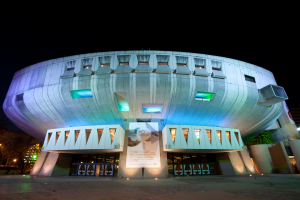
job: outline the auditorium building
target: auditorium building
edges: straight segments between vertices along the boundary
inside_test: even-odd
[[[119,51],[84,54],[54,59],[35,64],[22,69],[15,73],[3,105],[3,109],[8,118],[22,130],[43,142],[42,150],[32,170],[30,175],[47,176],[81,176],[139,178],[163,178],[175,176],[194,176],[256,174],[269,173],[275,168],[282,173],[295,173],[290,158],[294,158],[295,162],[300,163],[300,144],[299,135],[285,103],[288,98],[283,87],[277,85],[272,72],[256,65],[233,59],[211,55],[181,52],[140,50],[138,51]],[[251,145],[249,149],[243,144],[265,130],[271,130],[274,144]]]

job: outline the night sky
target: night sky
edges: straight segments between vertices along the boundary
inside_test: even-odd
[[[298,90],[299,70],[299,36],[298,23],[292,11],[284,14],[276,12],[265,13],[261,10],[256,10],[248,13],[243,10],[221,17],[216,21],[204,18],[204,14],[172,15],[167,16],[162,13],[158,14],[154,12],[150,18],[140,13],[129,14],[121,13],[118,20],[114,20],[112,15],[107,13],[88,13],[74,12],[70,13],[65,10],[25,12],[20,9],[14,13],[7,11],[0,14],[1,25],[0,38],[0,60],[1,74],[0,101],[2,105],[12,79],[15,72],[30,65],[47,60],[68,56],[88,53],[125,50],[160,50],[190,52],[214,55],[236,59],[260,66],[273,72],[278,85],[284,87],[289,98],[286,102],[289,108],[299,107]],[[8,128],[14,130],[20,130],[12,124],[1,109],[0,118],[7,120]]]

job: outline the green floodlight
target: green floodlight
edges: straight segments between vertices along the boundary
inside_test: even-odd
[[[201,92],[197,92],[195,99],[197,100],[206,101],[211,101],[215,93]]]
[[[35,159],[37,158],[37,155],[34,155],[32,156],[34,160]]]

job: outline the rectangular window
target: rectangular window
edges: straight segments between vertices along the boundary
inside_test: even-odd
[[[105,163],[105,154],[98,154],[97,157],[97,163]]]
[[[205,64],[205,59],[195,58],[194,59],[195,67],[198,68],[204,68]]]
[[[186,64],[178,63],[177,62],[177,66],[186,66]]]
[[[16,95],[16,101],[23,101],[23,99],[24,93],[23,93]]]
[[[90,154],[89,156],[88,163],[95,163],[96,161],[97,155],[95,154]]]
[[[199,154],[192,154],[192,158],[191,156],[192,163],[199,163]]]
[[[211,130],[206,130],[206,132],[208,136],[210,142],[211,144]]]
[[[175,128],[170,128],[171,138],[172,136],[173,144],[175,142],[175,138],[176,130]]]
[[[188,142],[188,137],[189,129],[184,128],[182,129],[186,142],[187,144]]]
[[[110,63],[105,63],[107,64],[101,64],[101,67],[110,66]]]
[[[115,163],[119,163],[119,157],[120,153],[115,153]]]
[[[142,109],[143,113],[161,113],[162,111],[163,104],[142,104]]]
[[[199,144],[200,144],[200,134],[201,130],[199,129],[195,129],[195,135],[197,139]]]
[[[120,62],[119,65],[129,65],[129,62]]]
[[[181,164],[182,162],[182,158],[181,153],[174,153],[173,155],[174,159],[174,163],[177,164]]]
[[[112,144],[116,131],[116,130],[117,129],[113,128],[108,129],[110,130],[111,141],[111,145]]]
[[[188,153],[184,153],[183,156],[183,163],[191,163],[190,154]]]
[[[221,71],[221,67],[222,63],[217,61],[211,61],[212,69],[213,70]]]
[[[71,93],[71,95],[73,99],[78,98],[88,98],[93,97],[92,93],[90,89],[85,89],[83,90],[76,90],[70,91]]]
[[[87,65],[83,67],[84,69],[88,69],[92,67],[92,65]]]
[[[67,68],[67,71],[71,71],[75,69],[74,67],[70,68]]]
[[[216,130],[217,134],[221,144],[222,144],[222,139],[221,130]]]
[[[148,65],[148,62],[139,62],[138,65]]]
[[[173,162],[173,154],[171,153],[167,153],[167,160],[169,164],[172,164]]]
[[[168,63],[166,62],[158,62],[158,65],[168,65]]]
[[[245,80],[251,82],[256,83],[255,80],[255,78],[247,75],[243,75],[245,76]]]
[[[214,93],[201,92],[197,92],[195,99],[196,100],[207,101],[211,101],[214,95]]]
[[[114,155],[116,154],[106,154],[106,163],[114,163]]]

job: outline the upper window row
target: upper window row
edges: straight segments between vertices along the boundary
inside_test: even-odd
[[[169,65],[169,60],[170,56],[168,55],[156,55],[158,65]],[[149,63],[150,55],[137,55],[138,65],[149,65]],[[130,55],[119,55],[117,56],[119,64],[120,65],[129,65]],[[103,57],[99,57],[100,67],[110,66],[111,60],[111,56],[105,56]],[[188,62],[188,57],[176,56],[176,62],[177,66],[187,66]],[[201,58],[194,58],[194,63],[196,68],[206,68],[206,60]],[[83,68],[88,69],[92,67],[92,64],[93,58],[86,58],[88,59],[84,59],[80,62],[82,62]],[[211,65],[213,70],[216,70],[221,71],[222,63],[218,61],[211,61]],[[74,70],[76,61],[75,60],[66,62],[66,65],[67,71]]]

